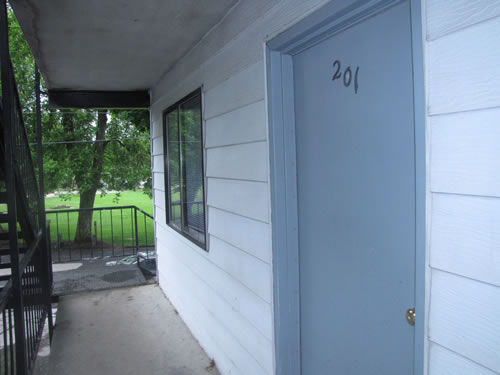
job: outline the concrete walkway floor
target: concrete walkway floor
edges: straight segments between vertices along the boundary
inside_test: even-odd
[[[111,266],[105,265],[113,260],[122,259],[120,258],[111,258],[71,263],[61,263],[53,264],[53,268],[54,288],[53,293],[60,296],[80,292],[101,290],[114,288],[129,287],[144,285],[148,283],[139,268],[136,264],[122,264]]]
[[[143,286],[77,294],[60,297],[55,328],[49,361],[49,374],[54,375],[135,375],[139,374],[150,375],[219,375],[218,371],[186,327],[170,303],[156,285]]]

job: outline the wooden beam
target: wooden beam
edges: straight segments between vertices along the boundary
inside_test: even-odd
[[[95,108],[149,108],[150,104],[150,98],[147,90],[135,91],[88,91],[66,90],[49,90],[49,108],[80,108],[80,109]]]

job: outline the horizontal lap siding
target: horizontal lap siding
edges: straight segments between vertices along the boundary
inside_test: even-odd
[[[269,373],[272,367],[272,338],[271,308],[268,302],[257,296],[253,291],[224,269],[227,265],[214,263],[212,254],[205,255],[201,253],[184,239],[178,236],[170,236],[167,229],[163,226],[158,226],[159,248],[169,251],[161,251],[159,255],[160,281],[162,288],[168,284],[167,279],[171,278],[173,273],[177,274],[176,288],[189,302],[190,306],[177,306],[181,314],[209,354],[218,359],[219,353],[210,348],[190,325],[199,323],[190,321],[183,314],[183,308],[196,311],[195,320],[209,320],[214,327],[204,327],[212,332],[211,337],[234,362],[237,358],[244,359],[245,366],[236,373],[253,374]],[[212,248],[211,252],[217,252],[217,248]],[[251,369],[259,369],[253,373]]]
[[[207,152],[207,168],[206,173],[207,177],[245,180],[263,182],[267,181],[268,175],[266,166],[267,160],[267,141],[236,145],[209,149]]]
[[[436,342],[453,351],[496,372],[500,372],[500,321],[498,317],[498,304],[500,300],[500,288],[487,284],[437,270],[433,270],[432,281],[434,288],[430,301],[431,307],[429,327],[429,339]]]
[[[209,206],[221,209],[243,216],[264,222],[269,222],[269,188],[267,183],[248,181],[226,180],[223,179],[209,178],[207,190],[208,197],[207,202]]]
[[[272,298],[271,283],[268,281],[272,278],[271,271],[271,266],[267,263],[225,242],[214,236],[211,236],[211,249],[213,249],[211,256],[212,261],[232,277],[236,279],[261,298],[269,304]]]
[[[154,155],[153,157],[152,164],[152,168],[153,172],[163,172],[164,170],[164,166],[163,155]]]
[[[428,183],[430,202],[428,211],[429,225],[429,287],[427,297],[429,305],[428,323],[428,373],[432,375],[455,374],[472,374],[487,375],[500,374],[500,325],[497,318],[500,307],[500,152],[499,146],[500,132],[500,4],[495,0],[466,1],[462,0],[426,0],[426,64],[429,154]]]
[[[214,341],[227,346],[231,357],[235,356],[243,358],[247,362],[247,366],[242,373],[249,374],[263,373],[272,366],[272,345],[271,340],[262,334],[230,304],[227,300],[222,297],[220,292],[215,290],[212,284],[223,283],[229,284],[228,289],[232,282],[228,276],[222,270],[213,275],[214,280],[209,280],[210,284],[199,274],[195,272],[194,262],[200,262],[199,267],[208,268],[210,263],[205,263],[200,259],[185,257],[183,253],[172,251],[165,254],[165,261],[175,265],[175,269],[171,270],[176,274],[177,282],[182,282],[182,290],[190,290],[190,296],[198,312],[206,311],[207,314],[199,314],[199,318],[203,319],[212,320],[216,327],[206,327],[207,330],[212,331],[211,335]],[[173,242],[169,247],[180,249],[180,245]],[[191,262],[186,262],[187,258]]]
[[[495,285],[500,287],[500,199],[487,197],[465,196],[460,196],[445,194],[434,194],[432,205],[432,231],[431,246],[432,250],[430,261],[432,267]]]
[[[153,187],[156,191],[157,190],[165,191],[165,186],[164,173],[160,172],[155,173],[154,171],[153,176]]]
[[[160,190],[154,189],[153,191],[153,195],[154,203],[155,207],[159,207],[160,208],[165,209],[165,192]]]
[[[219,116],[206,121],[206,148],[213,148],[223,146],[236,145],[241,143],[263,141],[267,139],[266,117],[265,104],[263,100],[256,102]]]
[[[152,155],[162,155],[163,153],[163,138],[160,136],[158,136],[152,139]]]
[[[166,213],[165,209],[155,206],[155,221],[158,226],[160,222],[162,226],[163,225],[165,225],[166,221]]]
[[[500,2],[493,0],[433,0],[428,2],[427,16],[427,36],[429,40],[436,39],[447,34],[487,20],[496,17],[500,15]]]
[[[467,112],[461,112],[456,114],[432,116],[430,121],[432,136],[432,161],[431,178],[433,191],[450,192],[462,194],[480,195],[500,197],[500,154],[499,150],[500,128],[500,108]]]
[[[500,16],[487,21],[477,24],[435,40],[428,42],[428,51],[431,67],[428,71],[429,77],[428,87],[429,91],[429,110],[431,115],[496,107],[500,104],[500,77],[498,73],[500,57]]]
[[[435,343],[430,343],[430,373],[442,375],[495,375],[498,374],[458,354]]]
[[[207,254],[199,253],[197,247],[181,236],[169,236],[170,229],[165,224],[157,223],[158,240],[163,249],[169,249],[164,253],[171,253],[181,260],[186,266],[190,266],[191,271],[195,274],[214,290],[222,298],[233,307],[233,309],[259,331],[264,336],[268,338],[272,337],[271,326],[272,317],[268,316],[270,312],[270,305],[261,297],[254,292],[240,280],[227,272],[227,266],[215,262],[211,254]]]
[[[209,232],[214,236],[220,238],[238,248],[262,260],[267,263],[271,263],[271,229],[268,224],[258,221],[236,214],[218,209],[214,207],[210,207],[208,212],[209,216]],[[231,222],[231,226],[226,224]]]
[[[246,69],[232,77],[226,80],[210,90],[206,91],[204,106],[204,119],[209,120],[216,116],[225,114],[234,110],[264,99],[265,91],[264,62],[261,60]]]

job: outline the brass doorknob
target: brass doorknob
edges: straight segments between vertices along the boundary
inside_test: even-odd
[[[407,322],[412,326],[416,325],[415,324],[416,313],[414,308],[411,308],[407,310],[406,315]]]

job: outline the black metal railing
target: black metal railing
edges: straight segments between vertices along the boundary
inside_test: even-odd
[[[35,362],[46,318],[51,315],[50,302],[50,289],[47,290],[49,274],[47,271],[48,266],[48,260],[43,250],[46,246],[45,239],[41,236],[39,242],[33,244],[32,254],[27,253],[21,261],[21,266],[23,270],[21,279],[24,314],[24,322],[25,340],[28,372],[32,372],[33,366]]]
[[[48,238],[44,237],[44,233],[49,233],[50,228],[46,232],[40,231],[33,242],[26,248],[20,247],[18,271],[21,280],[18,284],[13,276],[15,265],[10,269],[1,267],[9,271],[1,276],[0,283],[1,287],[0,296],[0,374],[31,374],[34,366],[45,323],[48,322],[50,335],[52,334],[51,295],[52,276],[49,253],[50,245]]]
[[[51,236],[52,240],[52,259],[54,263],[61,262],[134,255],[140,252],[147,258],[152,257],[155,251],[154,232],[154,217],[135,206],[118,206],[116,207],[104,207],[88,209],[73,209],[47,210],[46,215],[52,226]],[[75,238],[79,214],[84,211],[92,211],[91,230],[91,236],[85,240],[76,241]]]
[[[45,322],[48,318],[49,330],[52,331],[51,297],[52,269],[50,258],[49,230],[45,226],[45,218],[42,186],[43,185],[41,138],[40,84],[38,71],[35,72],[37,144],[38,152],[38,181],[29,144],[12,63],[9,52],[9,32],[6,1],[2,0],[0,4],[0,51],[1,85],[0,130],[1,183],[0,198],[2,203],[6,204],[7,212],[0,215],[1,222],[7,225],[9,232],[2,232],[0,252],[1,257],[0,268],[4,271],[0,277],[0,309],[1,313],[0,356],[0,374],[28,375],[32,373]]]
[[[27,206],[25,211],[30,213],[26,219],[36,233],[40,228],[40,217],[42,212],[40,203],[41,199],[40,192],[36,176],[32,155],[24,122],[22,112],[19,96],[17,90],[17,85],[13,84],[15,104],[13,127],[14,135],[16,142],[15,153],[16,163],[15,178],[19,181],[17,185],[19,190],[18,192],[22,194]]]
[[[51,290],[46,288],[47,282],[51,279],[49,269],[50,260],[44,256],[43,248],[48,245],[48,241],[45,242],[41,231],[36,239],[20,258],[21,280],[21,294],[16,296],[18,292],[14,286],[12,275],[7,279],[5,275],[0,295],[0,374],[28,374],[32,373],[46,320],[49,325],[49,331],[52,332],[52,317],[50,309],[50,300]]]
[[[0,336],[1,355],[0,374],[15,374],[16,355],[14,325],[14,310],[12,306],[9,302],[11,300],[12,290],[12,286],[10,282],[0,291],[0,310],[2,313],[1,317]]]
[[[2,62],[2,98],[0,110],[2,121],[2,127],[4,131],[4,142],[8,142],[2,150],[4,161],[7,161],[7,149],[11,150],[12,156],[11,163],[13,175],[16,182],[16,187],[18,211],[18,219],[22,230],[25,231],[24,236],[28,241],[33,240],[32,236],[40,230],[42,226],[40,221],[43,210],[41,200],[41,196],[31,149],[30,148],[20,100],[12,64],[9,57],[9,62]]]

